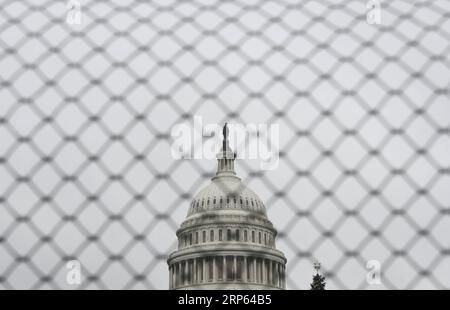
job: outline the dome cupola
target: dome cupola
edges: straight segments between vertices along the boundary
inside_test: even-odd
[[[234,162],[236,158],[236,154],[230,148],[228,139],[229,131],[226,123],[223,129],[223,141],[221,150],[217,153],[218,166],[216,174],[212,179],[209,185],[202,189],[192,200],[188,213],[188,217],[201,213],[222,210],[230,210],[252,212],[256,213],[260,215],[266,216],[266,210],[264,205],[260,198],[250,189],[242,183],[240,178],[236,176],[234,169]]]

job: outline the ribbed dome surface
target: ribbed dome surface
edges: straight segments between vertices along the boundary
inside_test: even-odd
[[[244,210],[266,215],[266,210],[264,205],[260,198],[250,189],[242,183],[238,177],[227,176],[225,177],[217,177],[212,179],[210,184],[201,190],[194,198],[188,211],[188,216],[203,212],[226,209],[231,209]]]

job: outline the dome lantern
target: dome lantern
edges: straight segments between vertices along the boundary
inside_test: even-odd
[[[226,122],[223,128],[223,136],[222,149],[218,153],[216,157],[218,160],[218,168],[215,176],[232,176],[236,175],[234,168],[234,162],[236,155],[231,149],[229,145],[229,132],[228,125]]]

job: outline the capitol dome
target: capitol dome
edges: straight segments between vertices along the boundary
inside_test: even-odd
[[[188,212],[188,216],[193,216],[207,212],[221,210],[232,210],[250,212],[266,216],[266,210],[262,201],[254,192],[241,182],[240,178],[229,176],[221,176],[212,179],[210,184],[201,190],[199,192],[192,201]]]
[[[170,289],[285,289],[285,271],[286,257],[275,247],[275,239],[277,232],[267,217],[265,206],[261,200],[254,192],[244,185],[234,171],[234,163],[236,156],[229,147],[227,124],[223,130],[224,138],[222,148],[217,156],[218,166],[216,175],[212,178],[211,183],[197,193],[190,204],[187,216],[177,231],[178,243],[178,250],[172,253],[168,260]]]

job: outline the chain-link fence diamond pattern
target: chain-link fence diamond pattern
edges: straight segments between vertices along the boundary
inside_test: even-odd
[[[281,163],[275,171],[262,171],[250,161],[238,160],[238,174],[266,203],[270,218],[279,232],[278,247],[287,255],[287,288],[308,288],[311,278],[313,257],[320,260],[327,276],[327,288],[450,288],[450,59],[450,2],[445,0],[425,1],[383,1],[381,25],[369,25],[366,21],[366,1],[296,0],[262,1],[248,0],[226,1],[81,1],[81,25],[66,23],[68,8],[64,1],[0,1],[0,288],[68,288],[66,262],[72,259],[81,261],[83,280],[79,288],[168,288],[167,256],[176,246],[175,231],[186,214],[191,198],[215,171],[215,161],[171,159],[170,155],[170,130],[174,124],[191,120],[194,115],[202,116],[205,123],[278,123],[281,128]],[[366,262],[375,259],[381,263],[382,286],[368,286]]]

